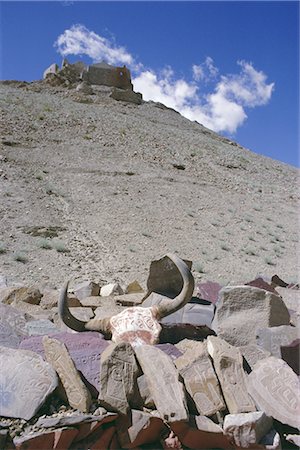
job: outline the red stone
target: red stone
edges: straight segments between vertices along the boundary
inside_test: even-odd
[[[214,304],[216,304],[218,300],[219,291],[223,288],[222,287],[219,283],[210,281],[206,281],[208,282],[198,283],[196,287],[196,295],[197,297],[208,301]]]
[[[78,430],[74,428],[63,428],[52,431],[48,431],[43,433],[36,433],[32,435],[26,435],[22,437],[16,438],[13,441],[17,450],[65,450],[69,448],[74,439],[78,432]]]
[[[277,291],[268,283],[260,277],[244,284],[247,285],[259,288],[259,289],[263,289],[265,290],[273,293],[279,295]]]

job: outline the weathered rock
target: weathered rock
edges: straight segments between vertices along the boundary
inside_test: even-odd
[[[112,93],[111,91],[110,97],[118,101],[122,101],[132,103],[139,105],[142,103],[142,94],[140,93],[134,92],[130,89],[125,90],[121,89],[113,88]]]
[[[187,391],[190,395],[195,404],[197,410],[200,415],[210,416],[221,410],[225,409],[225,405],[221,394],[219,384],[210,359],[207,352],[206,347],[203,343],[195,342],[194,351],[192,350],[187,351],[184,355],[175,360],[175,364],[179,371],[182,377]]]
[[[46,450],[50,449],[57,450],[62,450],[70,448],[71,444],[78,433],[78,430],[74,428],[62,428],[52,431],[30,433],[21,437],[15,438],[13,440],[16,450]]]
[[[74,287],[74,293],[76,297],[80,300],[81,300],[87,297],[94,296],[98,296],[100,292],[100,285],[91,281],[84,281]]]
[[[300,428],[300,385],[298,377],[284,361],[272,356],[257,362],[252,371],[248,376],[248,391],[260,410],[265,412],[268,415],[283,423],[296,428]]]
[[[42,295],[38,289],[31,287],[16,287],[14,288],[4,288],[0,289],[0,301],[5,304],[9,304],[23,302],[31,304],[38,305],[40,302]]]
[[[140,376],[139,376],[137,380],[137,383],[140,395],[142,400],[143,406],[150,409],[155,409],[155,404],[150,391],[149,388],[147,380],[145,375],[144,374]],[[134,401],[134,407],[139,407],[138,402]]]
[[[79,374],[64,344],[58,340],[44,336],[43,341],[46,359],[51,364],[58,374],[66,393],[70,406],[83,412],[89,411],[91,403],[91,394],[81,379]]]
[[[0,416],[9,417],[22,418],[27,420],[31,419],[42,405],[48,396],[58,386],[58,380],[53,368],[38,355],[33,352],[22,350],[18,350],[2,347],[0,349],[0,365],[1,369],[0,384],[1,397],[0,408]]]
[[[163,343],[165,344],[157,344],[154,346],[158,348],[161,350],[170,357],[173,361],[182,356],[182,352],[177,348],[173,345],[168,343]]]
[[[118,437],[122,448],[135,448],[140,446],[140,445],[153,443],[160,440],[160,436],[164,426],[163,422],[160,418],[146,412],[132,409],[131,413],[132,417],[131,420],[132,424],[128,427],[121,427],[121,429],[118,428]]]
[[[214,315],[214,305],[210,303],[205,301],[208,304],[201,304],[200,298],[198,301],[193,299],[193,301],[186,304],[184,307],[162,319],[160,323],[167,324],[174,324],[179,323],[186,324],[190,324],[198,326],[205,326],[211,327],[212,322]]]
[[[109,341],[104,340],[102,334],[95,332],[83,332],[79,333],[61,333],[53,335],[50,337],[57,339],[65,344],[75,365],[77,370],[82,374],[84,380],[88,385],[91,392],[94,397],[98,397],[98,393],[100,378],[100,361],[101,355],[105,348],[109,345]],[[20,343],[20,348],[32,350],[44,357],[44,349],[42,341],[42,336],[38,336],[25,339]]]
[[[137,280],[133,281],[134,282],[129,283],[125,289],[125,294],[142,293],[145,291],[143,289]]]
[[[60,294],[61,293],[57,290],[53,289],[52,290],[48,290],[43,292],[43,296],[40,302],[40,306],[44,309],[50,309],[56,307],[57,307]],[[80,307],[81,305],[80,301],[74,296],[73,297],[70,293],[68,296],[68,306],[71,307]]]
[[[300,329],[287,325],[284,325],[276,327],[259,329],[256,332],[257,344],[264,349],[270,352],[274,356],[281,359],[281,352],[280,347],[282,346],[289,345],[298,338],[300,338]]]
[[[94,313],[92,308],[86,307],[73,307],[69,308],[72,315],[80,320],[85,322],[89,320],[94,317]]]
[[[291,289],[279,287],[275,289],[281,296],[284,302],[288,308],[294,310],[299,313],[300,313],[300,290],[295,289]]]
[[[252,369],[256,363],[256,362],[260,360],[268,357],[272,355],[271,354],[270,352],[261,348],[254,344],[250,344],[248,345],[239,347],[239,349],[241,353],[250,367]]]
[[[96,422],[100,424],[111,422],[117,418],[117,414],[106,412],[101,415],[77,413],[70,415],[59,417],[40,417],[35,424],[36,427],[41,428],[59,428],[68,426],[74,426],[87,423],[85,424]],[[86,436],[75,436],[77,441],[79,437],[82,438]]]
[[[261,439],[269,432],[273,424],[272,418],[267,416],[261,410],[256,412],[239,414],[229,414],[225,416],[223,429],[230,441],[234,443],[237,447],[248,448],[252,444],[258,444]]]
[[[259,289],[263,289],[270,292],[275,293],[273,294],[278,295],[278,292],[267,282],[262,278],[260,277],[257,278],[244,284],[246,285],[259,288]]]
[[[216,304],[218,300],[219,293],[222,288],[222,286],[218,283],[210,281],[199,283],[198,283],[196,287],[196,295],[197,297],[208,301],[214,304]]]
[[[176,434],[183,445],[191,449],[210,449],[214,448],[223,449],[227,449],[232,448],[228,439],[221,428],[208,418],[204,416],[190,416],[189,421],[187,422],[179,422],[171,423],[170,427]]]
[[[103,304],[103,298],[99,296],[89,296],[82,299],[80,301],[81,306],[95,309],[102,306]],[[107,305],[108,307],[109,309],[109,305]]]
[[[16,309],[8,305],[0,304],[0,346],[8,347],[17,349],[23,337],[27,336],[26,325],[26,320],[25,315],[20,312]]]
[[[26,324],[26,330],[29,336],[40,335],[46,335],[50,334],[59,333],[60,330],[54,325],[54,323],[47,319],[40,319],[38,320],[28,321]]]
[[[205,325],[203,326],[199,326],[188,324],[162,324],[162,329],[159,337],[160,343],[169,343],[176,344],[184,339],[189,339],[197,341],[202,341],[210,335],[215,335],[215,332]]]
[[[139,292],[135,293],[132,293],[123,295],[119,295],[115,296],[115,300],[117,305],[120,305],[128,307],[135,306],[137,306],[141,304],[143,299],[144,294]]]
[[[216,371],[228,409],[231,414],[236,414],[244,412],[252,412],[256,410],[255,406],[247,392],[247,382],[246,375],[243,369],[243,363],[242,356],[238,348],[232,346],[224,340],[214,336],[209,336],[207,339],[207,346],[208,352],[213,359],[215,371]]]
[[[296,339],[296,340],[291,343],[291,344],[283,346],[280,347],[282,359],[290,366],[297,375],[300,375],[300,339]]]
[[[88,95],[92,95],[94,92],[90,84],[85,81],[83,81],[76,87],[76,91]]]
[[[136,380],[140,372],[139,368],[136,361],[134,352],[130,344],[125,342],[117,344],[110,344],[108,348],[101,354],[101,372],[99,392],[99,400],[104,407],[110,410],[123,414],[127,414],[130,409],[130,402],[136,393]]]
[[[180,370],[186,367],[196,360],[204,355],[208,357],[206,345],[206,342],[202,342],[194,341],[188,339],[184,339],[184,340],[178,343],[175,347],[182,350],[183,354],[176,359],[175,364],[178,370]]]
[[[178,379],[178,373],[170,358],[160,350],[153,346],[149,345],[143,345],[135,347],[135,352],[139,363],[145,375],[151,395],[162,419],[171,422],[182,420],[187,420],[188,416],[186,402],[182,385]]]
[[[102,286],[100,290],[100,296],[104,297],[112,295],[122,295],[123,293],[123,291],[121,287],[118,283],[109,283],[109,284]]]
[[[212,327],[217,333],[219,337],[224,339],[231,344],[237,346],[242,346],[256,343],[256,329],[284,325],[288,325],[290,318],[289,313],[284,303],[280,297],[270,292],[250,286],[234,286],[223,288],[220,292],[220,300],[217,307]]]

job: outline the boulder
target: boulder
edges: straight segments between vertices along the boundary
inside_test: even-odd
[[[44,361],[40,356],[33,352],[29,351],[0,347],[1,386],[0,416],[8,417],[21,418],[27,420],[31,419],[58,385],[58,380],[55,372],[51,365]]]
[[[220,292],[220,300],[217,307],[212,327],[220,337],[224,339],[232,345],[238,346],[242,346],[256,343],[256,329],[285,325],[289,325],[290,315],[281,297],[268,291],[249,286],[233,286],[224,288]]]
[[[269,432],[273,424],[272,418],[267,416],[261,410],[256,412],[237,414],[229,414],[225,416],[223,429],[230,442],[233,442],[236,447],[247,448],[253,444],[258,444],[263,437]]]
[[[45,356],[47,360],[57,372],[65,390],[70,406],[83,412],[88,412],[91,405],[91,394],[83,382],[64,344],[58,340],[44,336],[43,341]]]
[[[133,91],[130,89],[122,90],[124,89],[113,88],[110,97],[114,99],[114,100],[132,103],[139,105],[142,103],[142,95],[141,93],[137,93]]]
[[[16,287],[14,288],[4,288],[0,289],[0,301],[5,304],[11,304],[13,303],[18,304],[19,302],[23,302],[28,303],[34,305],[39,305],[42,295],[39,290],[33,287]]]
[[[288,365],[282,360],[272,356],[256,363],[252,371],[248,376],[248,391],[258,407],[262,411],[266,414],[283,423],[296,428],[300,428],[300,383],[298,377]]]
[[[218,337],[212,336],[207,337],[207,349],[209,354],[213,360],[215,370],[218,377],[227,406],[228,409],[231,414],[236,414],[246,412],[252,412],[256,410],[255,406],[247,391],[247,380],[246,375],[243,369],[243,363],[242,356],[238,348],[232,346],[224,340]]]

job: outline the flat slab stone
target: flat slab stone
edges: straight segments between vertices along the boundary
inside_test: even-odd
[[[223,429],[228,438],[232,442],[238,447],[247,448],[253,444],[258,444],[263,437],[269,432],[273,424],[273,419],[260,411],[255,412],[238,414],[229,414],[225,416]]]
[[[157,344],[154,346],[161,350],[166,354],[173,360],[175,360],[182,355],[182,352],[177,348],[174,345],[167,343],[163,344]]]
[[[235,414],[245,412],[254,412],[256,409],[254,404],[247,392],[247,380],[246,375],[243,369],[243,363],[242,356],[238,348],[232,346],[224,340],[218,337],[213,336],[209,336],[207,340],[207,347],[209,355],[212,357],[214,363],[214,367],[219,380],[228,409],[231,414]]]
[[[55,450],[68,449],[76,436],[78,434],[78,430],[74,428],[63,428],[52,431],[30,433],[21,437],[14,438],[13,442],[15,446],[16,450],[30,450],[51,449]]]
[[[161,324],[162,329],[160,333],[159,340],[160,343],[169,343],[176,344],[184,339],[189,339],[198,341],[202,341],[207,338],[207,336],[216,334],[215,332],[205,325],[203,326],[199,326],[188,324]]]
[[[98,296],[100,292],[100,287],[98,284],[91,281],[84,281],[74,287],[74,293],[76,297],[80,300],[82,300],[87,297],[92,296]]]
[[[60,330],[48,319],[40,319],[38,320],[28,321],[26,324],[26,330],[29,336],[40,335],[46,335],[50,334],[59,333]]]
[[[248,344],[250,345],[238,347],[241,353],[250,367],[252,369],[256,363],[258,361],[268,357],[272,355],[271,354],[270,352],[266,350],[261,348],[254,344]]]
[[[290,366],[297,375],[300,375],[300,339],[296,339],[296,340],[291,343],[291,344],[283,346],[280,347],[282,359]]]
[[[125,426],[120,429],[118,428],[118,436],[120,444],[123,448],[135,448],[140,446],[144,444],[148,444],[153,443],[160,440],[161,434],[164,427],[163,421],[158,417],[143,411],[133,409],[131,412],[131,424],[129,427]]]
[[[33,352],[23,350],[19,350],[2,347],[0,349],[0,365],[1,369],[0,382],[1,399],[0,406],[0,416],[20,418],[27,420],[31,419],[43,404],[48,396],[54,391],[58,384],[58,380],[55,372],[51,365],[45,362],[40,356]]]
[[[101,354],[109,344],[110,341],[106,341],[100,333],[94,332],[88,332],[72,333],[59,333],[50,336],[64,343],[77,369],[81,374],[84,380],[89,386],[90,391],[94,397],[98,396],[99,385],[100,381],[100,362]],[[44,357],[44,349],[42,341],[42,336],[38,336],[25,339],[20,343],[20,348],[32,350]]]
[[[88,412],[91,405],[91,394],[83,382],[64,344],[58,340],[44,336],[43,341],[46,359],[51,364],[58,374],[66,393],[70,406],[83,412]]]
[[[282,360],[272,356],[263,360],[257,362],[253,370],[248,376],[248,391],[261,411],[281,422],[296,428],[300,428],[300,383],[298,377],[288,365]]]
[[[183,420],[187,420],[188,417],[186,401],[182,384],[178,379],[178,373],[170,357],[155,347],[150,345],[143,345],[135,347],[135,352],[139,363],[146,377],[150,393],[153,399],[157,409],[160,414],[162,419],[171,422]]]
[[[294,341],[300,337],[300,329],[298,328],[287,325],[281,325],[283,326],[269,328],[257,329],[256,335],[257,345],[270,352],[273,357],[281,358],[281,351],[279,347],[289,345]]]
[[[128,343],[124,342],[117,344],[110,344],[108,348],[101,354],[101,374],[99,392],[99,400],[106,409],[126,415],[130,409],[130,402],[134,397],[136,392],[137,378],[140,374],[140,370],[137,364],[132,346]]]
[[[6,305],[0,303],[0,345],[6,347],[14,348],[18,348],[21,341],[24,336],[27,336],[26,323],[25,315],[13,307]]]
[[[196,286],[196,296],[203,299],[215,304],[217,303],[219,295],[219,293],[223,286],[216,282],[211,281],[207,281],[207,282],[198,283]]]
[[[265,290],[273,293],[277,295],[278,295],[278,292],[267,282],[263,279],[263,278],[259,277],[255,279],[250,281],[250,282],[245,283],[245,285],[250,285],[248,286],[256,287],[260,289],[264,289]]]
[[[39,290],[33,287],[27,287],[21,286],[23,287],[4,288],[0,288],[0,301],[5,304],[9,304],[23,302],[38,305],[40,302],[42,295]]]
[[[263,328],[285,325],[289,325],[290,317],[288,310],[280,296],[274,294],[265,290],[250,286],[229,286],[220,290],[220,300],[218,303],[212,327],[220,337],[224,339],[232,345],[238,346],[242,346],[256,343],[256,329]]]
[[[162,319],[160,323],[167,324],[183,323],[201,326],[207,325],[205,326],[211,327],[212,322],[214,315],[214,305],[207,302],[209,304],[201,304],[199,299],[199,304],[196,299],[195,301],[187,303],[184,307]]]
[[[92,308],[88,307],[70,307],[69,309],[72,315],[82,321],[88,321],[95,316]]]
[[[99,415],[79,413],[74,414],[69,416],[55,417],[40,417],[36,423],[36,427],[43,428],[59,428],[67,426],[73,426],[85,423],[98,422],[103,423],[107,423],[113,421],[117,418],[117,414],[106,412],[105,414]]]
[[[207,352],[206,347],[203,343],[195,343],[194,352],[191,349],[175,361],[175,364],[179,371],[182,377],[187,391],[190,395],[194,402],[198,412],[201,415],[210,416],[221,410],[225,410],[225,404],[221,394],[218,380],[214,371],[212,363]]]

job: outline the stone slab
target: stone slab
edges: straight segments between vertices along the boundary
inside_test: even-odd
[[[167,316],[161,320],[161,323],[166,324],[170,324],[183,323],[190,324],[198,326],[205,326],[211,327],[212,322],[214,315],[214,305],[209,303],[207,304],[199,304],[196,299],[195,301],[187,303],[184,307],[174,313]]]
[[[78,432],[75,428],[63,428],[52,431],[40,432],[29,434],[24,436],[16,438],[13,440],[16,450],[51,450],[49,449],[58,450],[64,450],[70,448],[70,446]]]
[[[291,343],[291,344],[283,346],[280,347],[282,359],[289,365],[298,376],[300,375],[300,339],[296,339],[296,340]]]
[[[179,358],[180,364],[176,359],[175,364],[179,370],[180,374],[183,379],[185,387],[195,404],[197,410],[200,415],[210,416],[220,411],[225,409],[225,404],[221,394],[218,380],[214,371],[212,363],[206,350],[205,345],[201,343],[196,343],[199,345],[195,349],[196,356],[192,355],[189,362],[182,364],[182,357]],[[202,345],[202,351],[198,349]]]
[[[33,287],[27,287],[21,286],[23,287],[5,288],[0,288],[0,301],[5,304],[11,304],[13,303],[18,304],[19,302],[23,302],[31,304],[38,305],[40,302],[42,295],[39,290]]]
[[[215,335],[216,333],[208,327],[206,325],[202,326],[198,326],[189,324],[161,324],[162,328],[159,339],[159,343],[167,343],[176,344],[184,339],[189,339],[197,341],[202,341],[210,335]]]
[[[58,374],[66,393],[70,406],[83,412],[88,412],[91,405],[91,394],[83,382],[64,344],[58,340],[44,336],[43,341],[46,359],[51,364]]]
[[[187,420],[188,417],[186,401],[182,383],[179,382],[178,377],[178,373],[170,357],[158,349],[153,346],[147,345],[144,345],[135,347],[135,352],[139,363],[146,377],[150,393],[153,399],[157,409],[160,414],[162,419],[171,422],[182,420]]]
[[[161,350],[166,354],[173,360],[175,360],[182,355],[182,352],[173,345],[168,343],[164,343],[166,344],[157,344],[154,346]]]
[[[262,348],[261,348],[254,344],[248,344],[250,345],[238,347],[241,353],[245,359],[251,369],[253,368],[257,361],[268,357],[272,355],[271,354],[270,352]]]
[[[250,282],[245,283],[245,285],[250,285],[248,286],[256,287],[260,289],[263,289],[270,292],[275,293],[273,294],[278,295],[278,292],[267,282],[263,279],[263,278],[259,277],[255,279],[250,281]]]
[[[205,281],[207,282],[198,283],[196,286],[196,296],[203,299],[215,304],[217,303],[219,295],[219,293],[223,286],[216,282],[210,281]]]
[[[46,335],[50,334],[59,333],[60,330],[48,319],[40,319],[38,320],[28,321],[26,324],[26,330],[29,336],[42,335]]]
[[[125,342],[117,344],[110,344],[101,356],[101,371],[99,393],[99,400],[102,406],[111,411],[115,411],[121,414],[127,414],[130,409],[130,402],[134,397],[136,393],[136,382],[137,378],[140,374],[140,370],[137,364],[132,346],[128,343]]]
[[[164,426],[163,422],[160,418],[146,412],[132,409],[131,414],[131,425],[118,428],[118,436],[120,444],[122,448],[135,448],[145,444],[153,443],[160,440],[160,436]]]
[[[9,417],[22,418],[28,420],[32,418],[48,397],[58,385],[58,380],[54,369],[39,356],[36,353],[24,350],[19,350],[2,347],[0,349],[0,365],[1,369],[0,382],[1,399],[0,406],[0,416]]]
[[[74,287],[74,293],[75,295],[80,301],[87,297],[94,296],[98,296],[100,292],[100,287],[98,284],[91,281],[84,281]]]
[[[300,337],[300,329],[287,325],[281,325],[283,326],[269,328],[257,329],[256,335],[257,345],[270,352],[273,357],[281,358],[281,351],[279,347],[289,345],[294,341]]]
[[[285,325],[289,325],[290,317],[289,313],[281,297],[265,290],[250,286],[230,286],[220,290],[220,300],[218,304],[213,322],[212,327],[220,337],[224,339],[232,345],[238,346],[242,346],[256,343],[256,329]]]
[[[125,289],[125,294],[143,293],[144,291],[143,289],[137,280],[132,281],[134,282],[129,283]]]
[[[13,348],[18,348],[21,341],[23,337],[27,335],[26,326],[26,322],[25,315],[20,312],[16,309],[8,305],[0,304],[0,346],[8,347]]]
[[[234,443],[237,447],[248,448],[252,444],[258,444],[263,437],[269,432],[273,424],[273,419],[260,411],[255,412],[238,414],[229,414],[225,416],[223,429],[230,441]]]
[[[296,311],[300,313],[300,290],[295,289],[291,289],[279,287],[280,288],[276,288],[276,290],[281,296],[284,302],[288,308]]]
[[[94,313],[92,308],[86,307],[70,307],[69,309],[72,315],[82,321],[88,321],[94,317]]]
[[[213,336],[209,336],[207,340],[207,347],[209,355],[212,357],[216,374],[217,374],[228,409],[231,414],[234,414],[246,412],[254,412],[256,409],[254,404],[247,392],[247,380],[246,375],[243,369],[243,361],[242,356],[238,348],[232,346],[224,340],[218,337]]]
[[[72,415],[57,417],[40,417],[36,423],[35,422],[36,427],[41,428],[59,428],[69,426],[67,427],[78,425],[84,423],[98,422],[103,423],[107,423],[113,421],[117,418],[117,414],[106,412],[101,415],[78,413]]]
[[[263,360],[257,362],[253,370],[248,376],[248,391],[260,410],[265,412],[268,415],[283,423],[296,428],[300,428],[300,383],[298,377],[288,365],[282,360],[272,356]]]

